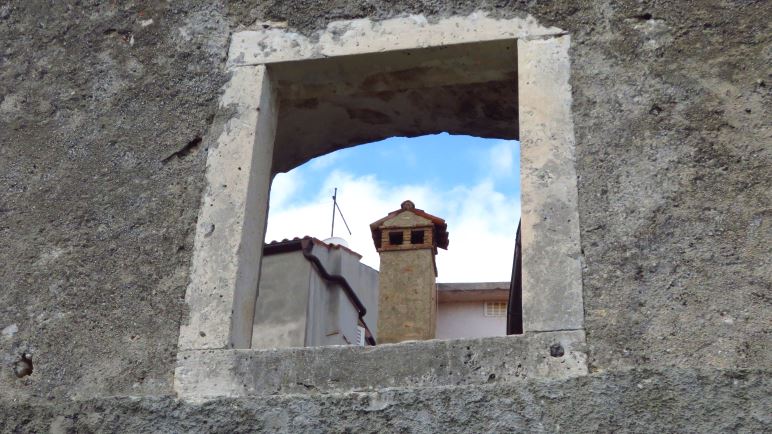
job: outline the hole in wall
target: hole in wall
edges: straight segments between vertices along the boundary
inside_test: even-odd
[[[563,356],[565,352],[563,346],[559,343],[555,343],[550,346],[549,351],[551,356],[554,357],[561,357]]]
[[[31,375],[33,371],[33,367],[32,358],[31,354],[25,353],[20,356],[20,359],[15,362],[13,367],[14,373],[17,378],[22,378]]]
[[[633,18],[639,20],[644,21],[651,20],[653,17],[651,13],[645,12],[647,13],[643,13],[636,15],[634,15]]]

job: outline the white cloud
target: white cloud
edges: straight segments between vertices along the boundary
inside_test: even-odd
[[[446,220],[450,234],[450,245],[447,251],[440,249],[437,259],[438,280],[446,282],[505,281],[510,279],[517,221],[520,214],[519,202],[494,190],[492,179],[487,179],[470,186],[457,186],[447,190],[433,189],[426,185],[387,185],[372,176],[357,177],[341,171],[332,171],[320,184],[320,189],[313,199],[300,203],[290,201],[287,193],[298,185],[299,180],[285,181],[278,192],[275,180],[271,193],[271,206],[266,241],[277,240],[308,235],[323,239],[330,235],[333,188],[338,187],[339,204],[353,233],[349,236],[342,222],[337,216],[335,235],[347,238],[352,249],[363,256],[362,262],[377,269],[379,262],[368,225],[399,207],[402,201],[410,199],[420,208]]]
[[[484,166],[489,171],[490,175],[499,178],[505,178],[512,177],[515,173],[515,167],[520,163],[515,160],[516,153],[519,146],[519,142],[512,140],[503,140],[490,147],[488,151],[486,161],[483,162]]]
[[[327,168],[338,162],[340,160],[342,153],[338,152],[331,152],[315,158],[308,162],[309,167],[314,170],[322,170]]]
[[[280,208],[285,205],[300,188],[304,182],[299,171],[294,170],[287,173],[280,173],[275,176],[272,182],[270,194],[271,196],[271,205]]]

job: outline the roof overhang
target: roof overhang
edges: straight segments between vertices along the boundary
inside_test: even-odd
[[[478,282],[474,283],[437,283],[438,302],[460,302],[483,301],[507,301],[509,297],[509,282]]]

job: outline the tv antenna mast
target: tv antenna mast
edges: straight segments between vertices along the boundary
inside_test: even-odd
[[[349,233],[349,235],[352,235],[350,229],[340,208],[337,203],[337,188],[335,188],[334,193],[332,197],[333,201],[332,220],[331,232],[330,237],[334,237],[334,233],[335,221],[336,210],[340,215]]]

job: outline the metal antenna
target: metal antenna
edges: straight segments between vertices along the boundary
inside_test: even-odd
[[[336,208],[340,215],[349,234],[349,235],[353,235],[352,234],[349,227],[337,202],[337,188],[335,188],[334,193],[332,197],[333,201],[332,220],[331,233],[330,237],[334,237],[334,232],[335,220]]]
[[[343,221],[346,228],[349,233],[349,235],[353,235],[352,234],[343,214],[337,202],[335,202],[335,206],[337,209]]]
[[[334,237],[335,214],[336,213],[337,203],[337,188],[334,188],[334,193],[332,197],[333,201],[332,218],[331,234],[330,235],[331,238]]]

